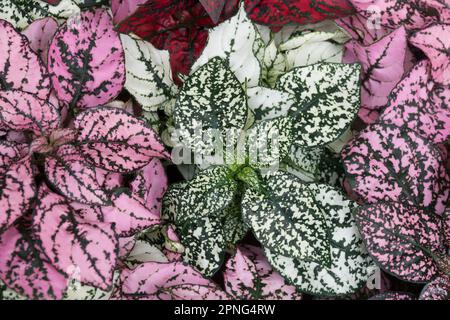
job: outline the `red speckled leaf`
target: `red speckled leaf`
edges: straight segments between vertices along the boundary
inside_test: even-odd
[[[159,300],[225,300],[230,297],[213,282],[205,278],[198,272],[191,267],[180,262],[167,263],[147,262],[139,266],[133,270],[126,269],[122,271],[121,277],[122,287],[122,292],[127,298]]]
[[[47,99],[50,93],[50,79],[44,65],[36,53],[31,49],[27,38],[16,31],[12,25],[4,20],[0,20],[0,93],[5,90],[16,89],[31,93],[42,99]]]
[[[381,25],[392,28],[396,28],[403,25],[408,29],[420,29],[425,27],[434,22],[439,21],[439,11],[435,9],[433,5],[431,5],[429,0],[351,0],[355,8],[360,14],[373,21],[378,21]]]
[[[0,233],[8,228],[12,223],[29,209],[31,202],[35,195],[34,177],[32,168],[29,157],[23,157],[24,149],[24,145],[20,145],[10,142],[0,141],[0,227]]]
[[[146,125],[144,121],[138,119],[121,109],[106,107],[101,107],[82,112],[75,120],[74,126],[79,132],[76,144],[83,156],[93,165],[109,171],[118,172],[127,172],[137,170],[144,167],[151,161],[153,157],[169,157],[163,145],[153,130]]]
[[[55,269],[52,265],[37,248],[35,243],[27,233],[22,234],[16,227],[11,227],[7,231],[0,235],[0,279],[10,288],[18,293],[31,299],[61,299],[68,283],[65,277]]]
[[[227,262],[224,274],[225,290],[236,299],[261,300],[301,300],[301,295],[297,293],[295,287],[286,283],[285,279],[272,268],[265,257],[262,249],[260,248],[248,245],[244,245],[237,248],[235,255]]]
[[[437,24],[416,33],[410,38],[410,42],[415,46],[421,49],[428,57],[432,66],[431,70],[434,80],[439,83],[446,85],[450,85],[450,24]]]
[[[346,63],[353,63],[358,62],[362,64],[361,104],[362,108],[370,110],[378,110],[385,106],[388,100],[389,95],[392,90],[402,78],[405,72],[404,63],[406,61],[407,47],[406,30],[403,27],[398,29],[371,45],[365,46],[354,40],[347,43],[345,47],[346,49],[343,60]],[[360,117],[367,122],[372,121],[363,113],[359,113]]]
[[[29,93],[17,90],[11,90],[0,93],[0,126],[8,128],[17,131],[30,131],[37,135],[45,135],[58,128],[60,124],[60,116],[57,108],[48,102],[44,101]]]
[[[50,17],[46,18],[37,20],[32,23],[22,32],[29,40],[31,49],[40,56],[43,62],[47,63],[48,52],[50,44],[58,28],[57,22],[53,18]]]
[[[118,30],[123,33],[133,33],[144,39],[150,41],[157,49],[169,51],[173,77],[179,85],[181,82],[177,75],[180,73],[188,75],[191,67],[195,61],[200,55],[206,43],[208,37],[208,33],[207,29],[215,26],[217,24],[212,21],[204,7],[196,0],[156,0],[141,6],[137,9],[135,13],[118,25]],[[221,18],[219,22],[224,20],[234,15],[238,7],[238,0],[228,0],[223,9]]]
[[[440,214],[444,212],[449,192],[449,179],[440,152],[429,142],[413,131],[386,124],[374,124],[369,126],[346,145],[342,152],[343,161],[346,172],[346,177],[352,189],[368,203],[375,203],[381,201],[396,201],[410,204]]]
[[[450,300],[450,276],[444,274],[437,277],[425,286],[422,291],[419,297],[419,300]]]
[[[257,23],[275,27],[293,23],[306,24],[318,22],[323,20],[341,17],[354,13],[354,9],[348,0],[320,0],[316,1],[308,0],[245,0],[245,7],[249,18]]]
[[[80,283],[94,286],[104,290],[109,290],[113,282],[113,273],[115,268],[118,251],[118,242],[116,233],[110,224],[94,220],[83,219],[83,216],[93,216],[88,213],[84,215],[73,207],[65,198],[50,191],[46,186],[42,186],[39,192],[39,200],[36,206],[33,218],[33,230],[44,253],[58,270],[64,273],[69,273],[71,269],[77,268]]]
[[[415,131],[425,138],[437,144],[447,141],[450,135],[450,87],[445,87],[435,83],[430,77],[430,64],[426,59],[416,65],[411,71],[397,86],[392,92],[386,108],[380,118],[381,122],[392,124],[401,127],[407,127]]]
[[[131,184],[131,190],[144,201],[146,207],[156,213],[161,213],[162,200],[168,186],[168,180],[163,165],[159,159],[153,159],[148,165],[141,170]]]
[[[58,31],[52,41],[48,55],[48,66],[54,88],[59,99],[73,107],[85,108],[92,107],[107,103],[117,96],[123,88],[125,80],[125,72],[124,53],[119,36],[114,30],[112,19],[107,10],[98,9],[94,11],[85,11],[78,15],[71,17]]]
[[[57,153],[47,157],[45,164],[45,173],[50,183],[61,193],[71,200],[86,204],[106,205],[109,201],[109,196],[102,188],[98,181],[95,168],[88,164],[75,147],[71,145],[63,145],[58,149]]]
[[[377,264],[386,271],[405,281],[418,282],[425,282],[430,281],[439,269],[433,256],[440,253],[442,240],[440,232],[441,224],[440,218],[432,213],[399,203],[380,203],[358,208],[355,212],[356,221],[367,250]]]

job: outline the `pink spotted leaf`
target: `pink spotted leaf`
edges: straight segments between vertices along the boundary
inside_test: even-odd
[[[442,222],[438,216],[420,209],[399,203],[380,203],[372,205],[359,207],[355,214],[357,223],[367,250],[377,264],[384,270],[405,281],[418,282],[428,282],[440,271],[439,258],[443,239],[440,232]]]
[[[429,5],[428,0],[355,0],[351,0],[352,4],[359,13],[370,20],[375,21],[384,26],[392,28],[396,28],[403,25],[409,30],[412,29],[420,29],[440,20],[439,10],[434,9],[432,5]]]
[[[151,161],[153,157],[168,158],[169,154],[165,150],[163,145],[153,130],[146,125],[144,121],[138,119],[121,109],[106,107],[101,107],[82,112],[75,120],[74,127],[80,131],[77,139],[76,144],[82,155],[93,165],[109,171],[124,173],[137,170],[144,167]]]
[[[144,202],[146,207],[156,212],[161,212],[162,200],[168,186],[168,180],[163,166],[160,160],[155,158],[137,174],[136,178],[132,181],[131,186],[132,192],[139,196]]]
[[[58,128],[60,124],[60,118],[58,110],[50,103],[40,99],[34,95],[23,91],[15,90],[8,90],[10,91],[0,92],[0,126],[5,127],[11,130],[20,131],[30,131],[37,135],[45,135]]]
[[[111,7],[113,15],[113,20],[115,24],[118,24],[136,12],[136,10],[142,5],[149,1],[147,0],[111,0]]]
[[[114,30],[112,19],[107,10],[98,9],[93,11],[84,11],[79,15],[71,17],[58,31],[52,41],[48,55],[48,66],[54,88],[60,100],[72,107],[87,108],[104,104],[112,100],[123,90],[125,79],[124,52],[118,35]]]
[[[387,35],[393,30],[379,25],[374,21],[369,20],[359,14],[356,14],[351,16],[346,17],[335,20],[336,23],[342,28],[355,40],[362,44],[367,46],[372,44],[380,40]]]
[[[244,245],[237,248],[235,255],[227,262],[224,274],[225,290],[236,299],[261,300],[297,300],[301,299],[301,295],[297,293],[295,287],[286,283],[286,280],[272,268],[265,257],[262,249],[248,245]]]
[[[40,56],[43,62],[47,63],[48,52],[50,44],[58,28],[58,24],[53,18],[49,17],[47,18],[39,19],[30,24],[22,33],[27,37],[30,43],[30,46],[33,51]]]
[[[19,217],[30,208],[31,202],[36,193],[35,189],[33,169],[31,165],[30,158],[24,155],[25,150],[24,145],[20,145],[10,142],[0,141],[0,206],[1,210],[0,215],[0,233],[6,230]]]
[[[450,24],[437,24],[429,27],[416,33],[410,38],[410,42],[415,46],[422,50],[428,57],[431,63],[431,72],[435,81],[444,85],[450,85],[450,30]]]
[[[346,49],[343,60],[346,63],[351,63],[358,62],[362,64],[361,103],[362,108],[372,110],[377,110],[383,107],[387,103],[389,94],[392,90],[402,78],[405,72],[404,64],[407,57],[407,41],[405,28],[401,27],[373,44],[365,46],[354,40],[347,43],[345,47]],[[364,117],[363,120],[370,120],[360,113],[360,117]]]
[[[449,179],[439,150],[428,141],[413,131],[408,129],[386,124],[372,124],[362,131],[346,145],[342,152],[343,162],[345,168],[347,180],[352,190],[368,203],[375,203],[381,201],[394,201],[406,203],[434,212],[440,215],[444,212],[449,192]]]
[[[47,157],[45,161],[45,173],[50,183],[61,193],[71,200],[86,204],[107,205],[109,202],[109,196],[103,189],[98,181],[95,168],[88,164],[75,147],[71,145],[63,145],[56,153]]]
[[[10,227],[9,229],[0,235],[0,279],[10,288],[19,294],[27,297],[31,299],[61,299],[66,289],[68,283],[65,276],[56,270],[44,255],[40,251],[35,242],[30,238],[29,234],[14,227]]]
[[[438,276],[425,286],[422,291],[419,297],[419,300],[450,300],[450,276],[445,274]]]
[[[31,48],[28,39],[23,35],[17,32],[11,24],[3,20],[0,20],[0,95],[2,91],[14,89],[24,91],[35,95],[41,99],[47,99],[50,93],[50,78],[42,61],[38,56]]]
[[[381,116],[380,121],[386,123],[409,128],[415,131],[425,138],[437,144],[447,141],[450,135],[450,110],[448,107],[450,104],[450,89],[435,83],[430,77],[430,65],[428,61],[424,60],[416,65],[411,71],[394,89],[391,94],[386,108]]]
[[[79,281],[83,284],[94,286],[104,290],[109,290],[113,282],[113,274],[118,253],[118,242],[116,232],[111,224],[101,222],[88,212],[82,213],[70,204],[67,199],[52,192],[45,185],[40,188],[39,195],[39,200],[36,206],[33,218],[33,230],[43,251],[54,267],[64,274],[69,274],[75,267],[78,271]]]
[[[147,262],[132,270],[127,269],[123,270],[121,275],[122,289],[122,294],[128,298],[160,300],[224,300],[229,299],[229,296],[210,280],[206,279],[198,272],[191,267],[181,262],[165,263],[151,262]]]
[[[115,224],[116,230],[121,237],[125,237],[130,236],[146,229],[160,223],[160,211],[150,207],[148,207],[135,195],[124,192],[112,195],[111,199],[112,205],[100,208],[104,221],[106,222]]]

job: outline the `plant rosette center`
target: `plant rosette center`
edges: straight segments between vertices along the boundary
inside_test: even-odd
[[[76,138],[76,131],[72,129],[58,129],[53,131],[50,135],[46,136],[41,136],[34,140],[31,145],[30,150],[31,153],[48,154],[55,152],[60,146],[73,142]]]

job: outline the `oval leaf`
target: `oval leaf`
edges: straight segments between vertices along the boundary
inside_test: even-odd
[[[53,265],[60,271],[67,274],[74,268],[78,270],[79,281],[83,284],[95,286],[103,290],[109,290],[113,282],[113,273],[115,268],[118,251],[117,235],[111,225],[97,220],[84,220],[78,211],[63,197],[52,192],[44,185],[39,192],[39,201],[36,206],[33,218],[33,229],[35,234],[40,240],[40,246]]]
[[[342,210],[326,198],[328,193],[336,197],[339,193],[324,185],[304,184],[296,177],[287,173],[277,172],[264,180],[264,193],[250,189],[246,190],[242,203],[243,219],[252,229],[255,235],[265,248],[274,253],[308,261],[316,261],[325,265],[330,265],[330,246],[327,227],[324,212],[331,210]],[[341,206],[345,209],[351,203],[342,200]]]
[[[345,132],[352,122],[358,112],[360,91],[359,84],[360,66],[356,64],[351,65],[328,63],[320,63],[310,66],[296,68],[282,76],[278,82],[276,88],[289,93],[295,96],[296,102],[289,114],[297,119],[294,124],[295,140],[297,144],[308,147],[324,145],[332,142]]]
[[[47,63],[48,59],[48,51],[52,40],[58,28],[58,24],[53,18],[49,17],[35,21],[25,29],[22,33],[27,37],[30,42],[30,46],[33,51],[39,55],[44,63]]]
[[[16,31],[12,25],[5,21],[0,20],[0,91],[15,89],[34,94],[41,99],[47,99],[50,93],[50,79],[47,73],[45,66],[35,52],[31,49],[27,38]]]
[[[347,179],[352,189],[368,203],[375,203],[379,201],[392,201],[406,203],[441,214],[444,212],[449,192],[448,184],[449,180],[439,151],[427,141],[414,132],[407,129],[401,129],[393,125],[379,124],[373,124],[364,130],[343,149],[342,154]]]
[[[79,15],[73,17],[59,29],[52,41],[49,51],[48,69],[51,74],[53,85],[59,99],[72,107],[86,108],[97,106],[113,100],[122,90],[125,80],[125,73],[124,52],[118,35],[114,30],[111,18],[107,10],[98,9],[94,11],[84,11]]]
[[[109,171],[120,172],[128,172],[137,170],[147,165],[153,157],[168,157],[164,147],[154,131],[150,128],[141,120],[136,118],[122,109],[106,107],[100,107],[80,113],[75,120],[74,126],[79,132],[76,144],[82,154],[91,164]]]
[[[398,126],[410,128],[418,133],[423,137],[437,144],[447,141],[450,135],[450,110],[448,107],[450,104],[450,88],[440,86],[429,78],[430,64],[426,61],[421,61],[411,71],[397,86],[391,93],[389,101],[380,118],[381,122]]]
[[[12,227],[0,235],[0,278],[7,286],[19,294],[27,297],[31,299],[61,299],[67,286],[67,282],[66,277],[57,271],[38,249],[35,242],[31,240],[29,235],[22,235],[20,231],[14,227]]]
[[[398,203],[380,203],[357,209],[355,213],[356,220],[367,250],[380,267],[403,280],[415,282],[427,282],[437,273],[438,267],[432,256],[439,252],[442,241],[440,234],[441,223],[437,217],[422,210]]]
[[[95,168],[86,163],[86,161],[72,145],[64,145],[58,149],[57,154],[46,157],[45,164],[45,173],[50,182],[55,188],[69,199],[85,204],[105,205],[109,203],[109,196],[102,188],[98,181]]]

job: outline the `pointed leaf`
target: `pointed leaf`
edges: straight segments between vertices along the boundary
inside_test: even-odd
[[[320,146],[333,142],[349,127],[355,117],[359,107],[360,85],[359,80],[360,66],[356,64],[351,65],[328,63],[321,63],[310,66],[296,68],[279,78],[276,88],[294,95],[297,100],[289,114],[296,117],[294,124],[295,140],[297,144],[308,147]]]
[[[180,130],[184,134],[185,144],[200,153],[204,153],[203,149],[214,147],[201,140],[197,142],[194,135],[196,130],[201,130],[216,129],[223,133],[227,129],[241,129],[245,126],[248,114],[245,94],[241,85],[231,70],[227,67],[225,62],[219,58],[213,58],[187,79],[179,95],[175,106],[174,115],[175,128]]]
[[[394,89],[391,93],[389,101],[380,118],[381,122],[398,126],[410,128],[418,133],[423,137],[437,144],[447,141],[450,135],[450,111],[448,107],[450,104],[450,88],[440,86],[429,78],[430,64],[426,61],[421,61],[411,71]]]
[[[257,300],[299,300],[303,297],[296,292],[296,288],[294,286],[287,284],[285,280],[275,271],[272,268],[264,256],[262,249],[248,245],[238,247],[234,256],[227,262],[224,274],[225,290],[236,299]]]
[[[75,268],[79,271],[78,276],[81,283],[94,286],[108,291],[112,284],[114,271],[118,252],[118,246],[117,235],[111,225],[97,220],[84,220],[78,211],[63,197],[52,192],[44,185],[39,192],[39,201],[35,209],[33,220],[34,233],[40,239],[39,243],[43,251],[57,269],[64,273],[69,273],[71,268]]]
[[[405,29],[401,27],[378,41],[368,46],[364,46],[355,41],[352,41],[346,44],[346,52],[344,58],[344,62],[349,63],[359,62],[362,66],[362,83],[361,106],[366,109],[373,110],[377,110],[383,107],[387,103],[389,94],[392,90],[402,78],[405,72],[404,65],[406,60],[407,44],[406,33]],[[368,120],[366,116],[362,120]]]
[[[61,299],[67,286],[67,282],[66,277],[59,273],[37,248],[35,242],[30,239],[29,235],[22,235],[20,231],[14,227],[12,227],[0,235],[0,278],[8,287],[20,294],[32,299]]]
[[[217,166],[205,170],[201,172],[192,180],[181,186],[171,187],[166,194],[164,201],[165,210],[169,210],[174,213],[177,224],[181,225],[190,220],[194,220],[201,217],[208,217],[212,216],[219,217],[232,201],[237,191],[237,183],[231,177],[232,173],[227,167],[221,166]],[[170,201],[172,200],[173,207],[170,208]]]
[[[143,40],[136,40],[126,35],[121,35],[121,40],[125,51],[126,73],[127,73],[125,87],[135,98],[142,106],[145,110],[150,111],[156,110],[158,106],[170,99],[174,98],[177,91],[175,84],[173,83],[168,52],[156,49],[152,44]]]
[[[0,94],[0,124],[12,130],[21,131],[30,131],[37,135],[45,135],[58,128],[60,124],[60,116],[58,110],[48,102],[37,98],[36,96],[26,92],[15,90],[9,90]]]
[[[126,264],[130,269],[134,266],[137,266],[144,263],[151,262],[156,262],[165,263],[169,262],[166,256],[155,246],[143,241],[138,240],[127,257]]]
[[[12,25],[5,21],[0,20],[0,91],[15,89],[34,94],[41,99],[47,99],[50,93],[50,80],[44,65],[35,52],[33,52],[26,37],[15,30]]]
[[[48,59],[48,51],[52,40],[58,28],[57,22],[53,18],[49,17],[44,19],[36,20],[30,25],[22,32],[29,40],[31,49],[41,58],[44,63],[47,63]]]
[[[111,7],[114,19],[113,20],[115,24],[119,23],[130,16],[137,11],[137,9],[142,5],[149,1],[147,0],[111,0]]]
[[[437,24],[416,33],[410,38],[410,42],[415,46],[422,50],[428,57],[431,62],[431,70],[434,80],[439,83],[446,85],[450,85],[450,74],[448,71],[450,68],[450,41],[449,37],[450,29],[450,25],[446,24]]]
[[[64,145],[58,149],[57,154],[46,157],[45,164],[45,173],[50,182],[55,188],[69,199],[85,204],[105,205],[109,203],[109,196],[102,188],[98,181],[95,168],[86,163],[85,159],[81,156],[76,148],[71,145]]]
[[[348,201],[337,204],[330,201],[340,193],[324,185],[304,184],[296,177],[287,173],[277,172],[265,179],[264,184],[264,193],[250,189],[246,190],[242,203],[243,219],[252,229],[256,237],[262,244],[264,248],[278,254],[309,261],[315,261],[326,265],[330,265],[330,245],[328,237],[328,229],[323,212],[333,210],[345,210],[349,205]]]
[[[136,170],[142,168],[148,164],[153,157],[168,157],[164,147],[154,131],[148,127],[142,120],[136,118],[122,109],[105,107],[101,107],[85,111],[78,115],[75,121],[74,125],[79,131],[76,144],[83,156],[92,164],[109,171],[122,172],[127,172]]]
[[[432,256],[439,252],[442,239],[439,234],[441,223],[437,217],[431,213],[399,203],[379,203],[357,209],[355,213],[356,221],[367,249],[375,261],[381,268],[405,281],[420,282],[427,282],[437,273],[438,267]]]
[[[200,67],[206,64],[214,57],[219,57],[224,60],[239,81],[249,87],[253,87],[259,84],[261,69],[258,61],[254,54],[254,43],[257,37],[257,30],[248,18],[242,6],[238,13],[233,17],[210,31],[208,42],[201,55],[192,67],[193,72],[197,71]]]
[[[448,187],[449,179],[446,173],[440,153],[434,146],[414,132],[407,129],[401,129],[393,125],[379,124],[373,124],[364,130],[343,149],[342,154],[346,175],[352,189],[368,203],[375,203],[381,201],[392,201],[406,203],[441,214],[444,212],[449,191]]]
[[[257,23],[272,26],[282,26],[293,23],[304,24],[313,23],[328,19],[331,19],[351,14],[354,10],[349,1],[345,0],[322,0],[318,1],[302,0],[245,0],[246,10],[250,18]]]
[[[183,260],[194,267],[204,275],[209,277],[215,274],[221,266],[223,262],[226,248],[226,243],[221,221],[215,217],[200,217],[196,219],[188,221],[180,227],[180,231],[181,243],[184,245],[185,249],[183,256]]]
[[[113,100],[122,90],[125,80],[125,73],[124,52],[118,35],[114,30],[111,18],[107,10],[98,9],[94,11],[85,11],[78,15],[73,17],[59,29],[52,41],[49,51],[48,69],[51,74],[53,85],[59,99],[73,107],[85,108],[97,106]]]

